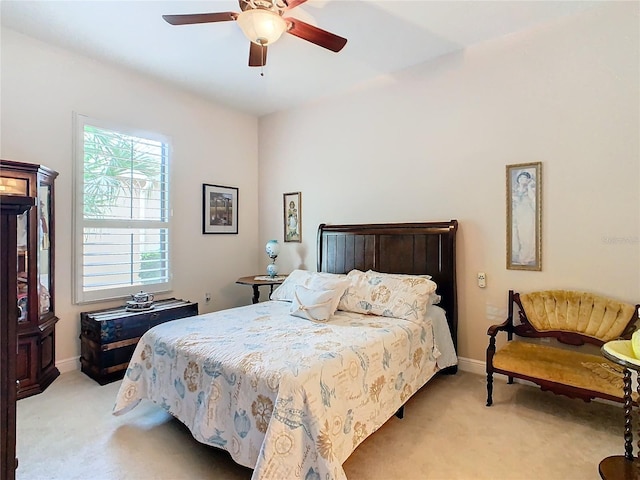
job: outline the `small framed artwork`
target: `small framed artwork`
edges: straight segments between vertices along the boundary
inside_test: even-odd
[[[302,233],[301,218],[301,192],[283,193],[284,223],[284,242],[301,242]]]
[[[238,188],[216,185],[203,184],[203,234],[238,234]]]
[[[538,271],[542,270],[541,255],[542,179],[542,162],[506,165],[507,199],[507,269],[518,270],[529,270]]]

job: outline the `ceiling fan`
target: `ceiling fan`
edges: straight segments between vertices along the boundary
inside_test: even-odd
[[[347,39],[324,30],[292,17],[283,17],[285,12],[306,2],[308,0],[239,0],[240,13],[232,12],[226,12],[191,14],[163,15],[163,19],[172,25],[184,25],[230,21],[236,21],[245,35],[250,41],[249,66],[260,67],[266,65],[267,46],[279,39],[282,33],[286,32],[334,52],[338,52],[347,44]]]

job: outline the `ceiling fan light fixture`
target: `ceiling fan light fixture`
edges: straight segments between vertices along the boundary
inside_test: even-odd
[[[278,40],[282,34],[287,30],[287,22],[278,14],[272,11],[260,8],[255,9],[248,9],[238,14],[237,21],[244,34],[250,41],[260,45],[266,46]]]

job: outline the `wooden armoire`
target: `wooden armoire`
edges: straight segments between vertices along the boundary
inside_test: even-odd
[[[16,228],[17,264],[13,274],[16,280],[18,319],[17,323],[18,347],[16,363],[19,399],[42,392],[60,374],[55,365],[55,326],[58,320],[54,310],[55,303],[54,260],[55,237],[54,200],[54,181],[58,173],[42,165],[25,163],[8,160],[0,160],[0,177],[7,188],[10,183],[24,185],[27,196],[34,200],[34,205],[24,213],[17,217]]]

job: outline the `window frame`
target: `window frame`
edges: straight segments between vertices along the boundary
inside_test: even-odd
[[[171,160],[172,146],[170,137],[157,133],[128,127],[118,123],[96,119],[73,111],[73,158],[72,219],[73,231],[72,254],[73,262],[72,287],[74,304],[81,304],[125,298],[142,290],[152,293],[168,292],[172,290],[173,270],[172,246],[173,238],[172,219],[173,215],[172,200],[172,175]],[[84,218],[84,130],[87,125],[102,129],[109,130],[122,134],[160,142],[166,145],[166,210],[166,221],[158,220],[144,221],[144,227],[167,229],[167,281],[149,284],[84,291],[83,284],[84,227],[142,228],[141,220],[97,220]]]

